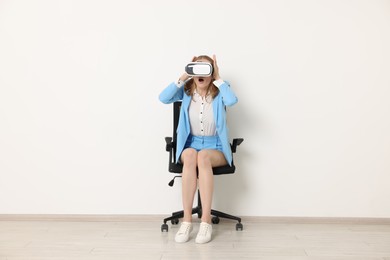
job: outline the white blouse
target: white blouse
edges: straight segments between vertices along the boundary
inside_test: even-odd
[[[191,134],[195,136],[216,136],[216,126],[214,118],[213,107],[212,102],[213,100],[210,94],[207,94],[204,98],[195,91],[189,107],[189,118],[191,130]],[[221,79],[220,79],[213,82],[214,85],[218,87],[222,85],[225,82]],[[176,83],[177,87],[180,87],[185,83],[178,81],[174,83]]]
[[[209,93],[205,98],[198,94],[195,89],[195,91],[189,107],[189,117],[191,130],[191,134],[195,136],[212,136],[216,135],[216,126],[213,113],[212,97]]]

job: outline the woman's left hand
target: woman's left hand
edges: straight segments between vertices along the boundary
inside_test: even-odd
[[[214,80],[219,80],[220,78],[218,65],[217,64],[216,55],[213,55],[213,76]]]

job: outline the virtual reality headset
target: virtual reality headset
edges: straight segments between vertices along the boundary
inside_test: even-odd
[[[213,69],[212,65],[210,63],[204,62],[192,62],[188,64],[187,64],[185,68],[185,72],[190,76],[206,77],[212,75]]]

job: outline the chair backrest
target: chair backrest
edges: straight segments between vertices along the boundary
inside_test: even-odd
[[[174,144],[173,148],[174,152],[174,159],[176,155],[177,131],[179,120],[180,115],[180,111],[182,103],[181,101],[177,101],[173,103],[173,131],[172,136]]]
[[[181,101],[177,101],[173,103],[173,125],[172,144],[173,146],[170,152],[170,154],[169,171],[175,173],[181,173],[182,171],[182,164],[177,164],[175,163],[176,147],[177,134],[176,132],[178,125],[180,115],[180,111],[182,102]],[[231,174],[235,172],[235,168],[234,161],[233,161],[231,166],[229,165],[218,167],[214,167],[213,170],[213,174],[215,175],[226,174]],[[235,148],[234,147],[233,152],[235,152]]]

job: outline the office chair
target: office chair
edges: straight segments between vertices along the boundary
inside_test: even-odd
[[[166,151],[169,152],[169,165],[168,172],[174,173],[181,174],[183,165],[175,163],[176,145],[176,131],[178,124],[180,112],[181,104],[181,100],[173,103],[173,113],[174,117],[173,124],[173,137],[165,137],[166,145]],[[221,218],[219,217],[239,221],[236,225],[236,231],[243,231],[243,226],[241,222],[241,218],[218,211],[211,209],[212,221],[213,224],[218,224]],[[184,210],[180,210],[182,211],[173,212],[171,216],[164,219],[161,227],[161,231],[164,232],[164,231],[168,232],[168,227],[167,222],[170,221],[174,225],[179,223],[179,219],[184,217]],[[213,175],[232,174],[235,172],[235,166],[233,161],[231,166],[229,165],[218,167],[213,168]],[[192,214],[197,214],[200,219],[202,215],[202,207],[200,193],[198,188],[198,196],[197,206],[192,209]],[[237,138],[232,141],[231,145],[232,153],[235,153],[238,145],[242,143],[244,139],[242,138]],[[175,178],[180,177],[182,175],[177,175],[169,182],[168,186],[173,186]]]

